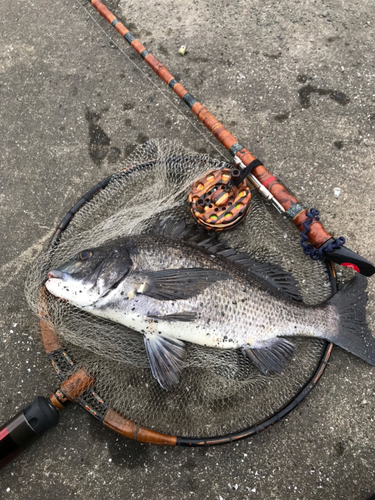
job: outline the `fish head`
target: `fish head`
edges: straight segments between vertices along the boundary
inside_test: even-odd
[[[48,291],[55,296],[65,300],[81,308],[92,305],[118,285],[128,274],[134,267],[128,250],[125,245],[116,246],[110,244],[101,247],[83,250],[62,265],[48,272],[48,278],[45,284]]]

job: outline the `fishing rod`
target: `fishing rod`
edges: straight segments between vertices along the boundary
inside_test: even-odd
[[[342,236],[336,239],[324,229],[323,225],[319,222],[318,211],[314,209],[307,211],[279,180],[266,169],[261,161],[253,156],[212,114],[179,83],[163,64],[158,61],[130,32],[100,0],[91,0],[91,3],[103,18],[107,20],[164,82],[169,86],[234,158],[233,168],[218,175],[210,173],[196,182],[189,196],[190,209],[197,222],[209,230],[220,230],[229,229],[239,223],[248,212],[251,195],[246,183],[246,179],[281,213],[293,222],[302,235],[301,245],[305,254],[315,260],[325,258],[335,263],[352,269],[367,276],[375,274],[375,266],[361,256],[344,246],[345,240]]]

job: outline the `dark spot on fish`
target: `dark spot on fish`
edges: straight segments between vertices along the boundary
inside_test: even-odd
[[[135,307],[134,307],[130,310],[134,311],[135,309]]]
[[[226,335],[223,337],[223,341],[227,341],[228,337]]]
[[[237,305],[237,302],[236,301],[232,301],[233,306],[234,305]]]

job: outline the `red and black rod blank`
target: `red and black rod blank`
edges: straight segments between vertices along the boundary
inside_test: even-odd
[[[321,223],[315,219],[311,222],[307,215],[308,211],[298,203],[297,199],[263,166],[262,162],[258,160],[246,149],[238,141],[222,124],[177,81],[164,65],[157,60],[129,31],[109,10],[100,0],[91,0],[92,4],[102,17],[108,21],[154,71],[188,106],[197,117],[230,153],[234,157],[250,170],[252,175],[259,181],[263,188],[267,190],[283,209],[286,215],[302,233],[304,229],[304,223],[308,222],[311,227],[307,236],[313,248],[319,248],[333,240],[333,236],[326,231]],[[341,247],[332,252],[325,252],[325,257],[339,264],[352,267],[359,272],[369,276],[375,273],[375,267],[369,262],[345,247]],[[344,252],[346,256],[340,255]]]
[[[58,423],[59,419],[59,413],[47,398],[39,396],[29,405],[10,420],[0,429],[0,468],[4,467],[6,464],[37,439],[44,434],[44,432]]]

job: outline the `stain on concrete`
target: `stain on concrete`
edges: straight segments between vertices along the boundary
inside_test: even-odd
[[[285,112],[287,113],[280,114],[275,116],[274,119],[278,122],[282,122],[286,120],[290,117],[290,112]]]
[[[280,51],[279,53],[275,54],[273,54],[263,53],[264,56],[270,59],[271,59],[275,60],[280,58],[282,54]]]
[[[141,132],[140,132],[137,137],[137,141],[142,144],[145,143],[151,139],[146,135]]]
[[[144,468],[149,456],[149,451],[150,445],[131,441],[129,445],[125,444],[123,438],[118,441],[109,440],[108,445],[108,451],[114,464],[120,465],[129,469]]]
[[[135,103],[128,101],[124,103],[123,103],[122,107],[124,112],[125,111],[131,110],[135,108]]]
[[[158,53],[159,53],[167,57],[168,55],[169,57],[169,52],[165,46],[161,44],[159,44],[158,47]]]
[[[344,147],[344,145],[343,141],[336,141],[333,143],[336,148],[340,150]]]
[[[133,144],[128,144],[130,145],[125,146],[123,150],[124,154],[124,157],[127,158],[136,148],[137,147]]]
[[[99,124],[99,121],[104,113],[109,110],[105,107],[101,112],[86,110],[85,117],[89,125],[89,154],[91,158],[96,165],[100,165],[106,157],[110,163],[114,163],[121,157],[121,150],[115,147],[111,147],[111,139],[102,128]]]
[[[299,83],[303,83],[303,84],[307,82],[308,76],[306,75],[299,75],[297,76],[297,80]]]
[[[328,96],[337,103],[341,105],[347,105],[350,101],[348,96],[342,92],[336,90],[330,89],[322,89],[309,84],[300,88],[298,92],[300,100],[301,106],[306,109],[310,107],[311,103],[310,98],[311,94],[317,94],[320,96]]]

